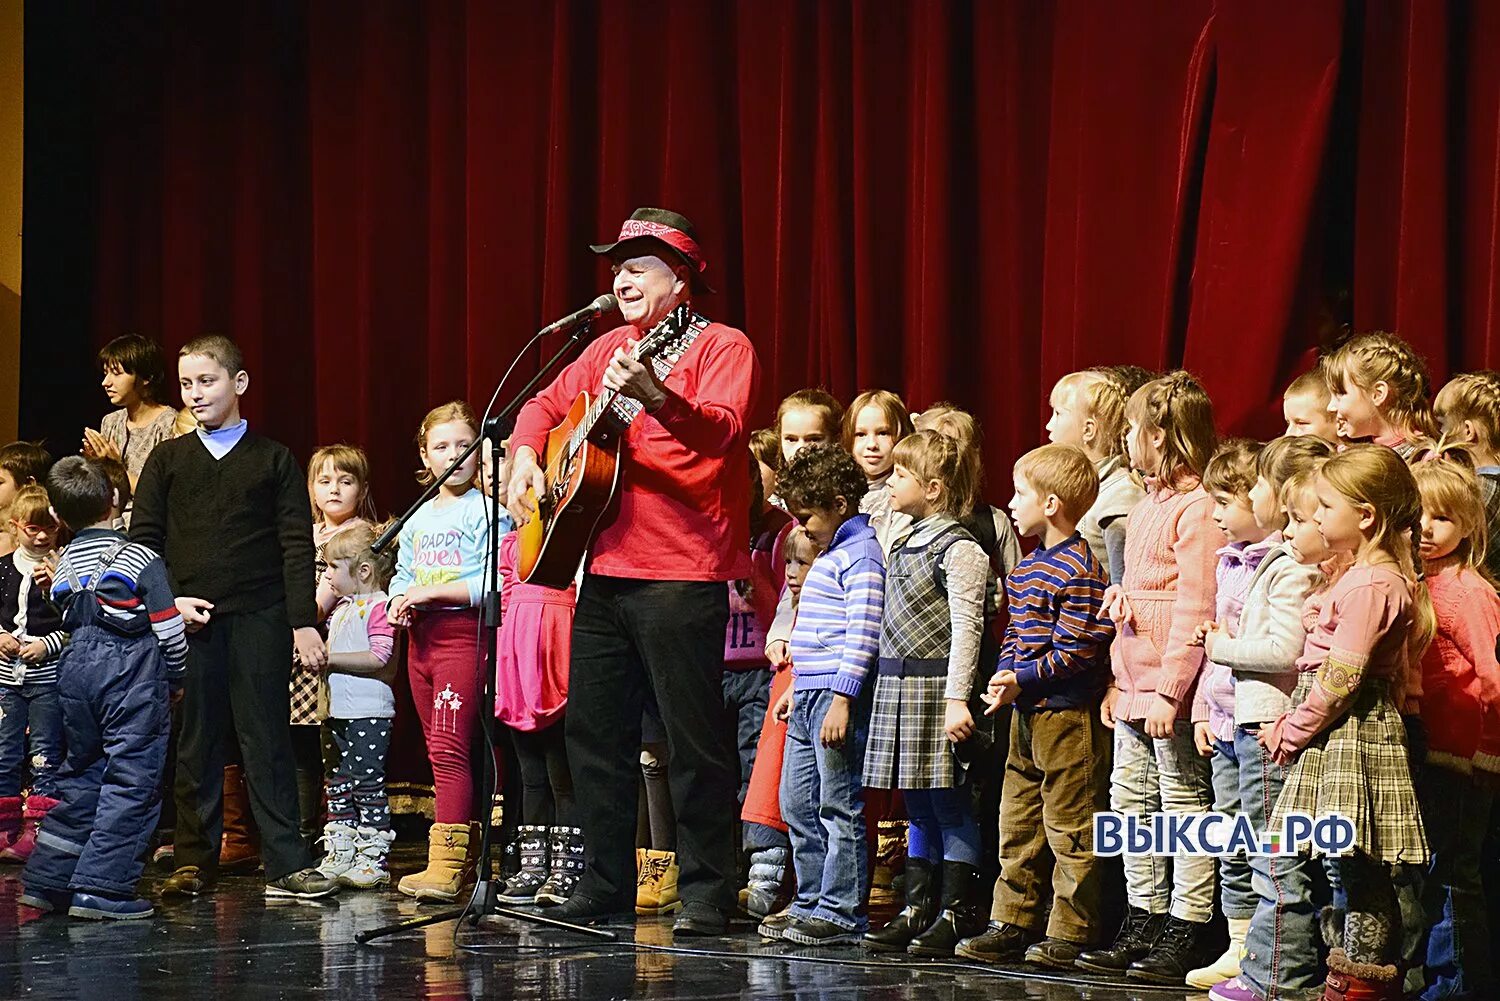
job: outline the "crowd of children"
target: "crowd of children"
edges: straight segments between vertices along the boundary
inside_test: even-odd
[[[1483,865],[1500,773],[1500,541],[1500,375],[1462,373],[1433,396],[1422,360],[1397,337],[1355,336],[1285,390],[1285,434],[1268,443],[1218,437],[1210,397],[1192,376],[1119,366],[1068,373],[1052,387],[1046,443],[1015,462],[1007,513],[985,503],[977,422],[949,403],[913,415],[893,392],[862,392],[846,410],[822,389],[794,392],[751,443],[751,577],[731,584],[723,692],[739,755],[741,902],[766,940],[1101,972],[1148,984],[1205,987],[1216,1000],[1481,996],[1494,985]],[[106,392],[122,408],[84,436],[83,456],[57,461],[27,442],[0,447],[0,511],[9,534],[0,561],[0,860],[26,862],[24,905],[94,918],[143,918],[153,907],[135,893],[163,794],[176,800],[175,865],[162,893],[206,893],[224,861],[226,765],[242,766],[270,895],[310,897],[387,885],[393,827],[384,784],[401,683],[411,689],[436,789],[427,867],[397,883],[416,900],[455,901],[466,889],[489,804],[477,804],[479,604],[494,581],[502,595],[494,709],[520,781],[502,792],[517,835],[507,851],[502,901],[543,906],[567,902],[590,850],[577,818],[564,727],[574,593],[519,582],[517,538],[504,514],[492,566],[489,504],[506,505],[504,459],[486,443],[401,530],[398,551],[377,551],[368,459],[353,446],[324,447],[302,472],[286,449],[249,431],[237,408],[250,378],[232,341],[200,337],[176,359],[184,413],[165,405],[166,369],[152,342],[131,336],[100,353]],[[1122,882],[1093,846],[1095,815],[1220,814],[1273,833],[1293,814],[1347,818],[1354,843],[1343,853],[1124,853]],[[639,826],[637,910],[655,915],[678,907],[669,819],[645,811]],[[431,410],[416,435],[422,483],[439,478],[480,434],[474,411],[459,401]],[[872,928],[868,911],[877,827],[905,820],[902,902],[892,919]],[[665,742],[643,748],[643,785],[664,769]],[[176,777],[162,790],[170,742]]]

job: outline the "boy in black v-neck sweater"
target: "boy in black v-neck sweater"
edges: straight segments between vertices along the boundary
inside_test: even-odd
[[[290,743],[288,689],[294,644],[302,663],[321,669],[327,653],[316,627],[314,554],[310,505],[300,469],[288,449],[249,430],[239,413],[239,399],[249,384],[238,347],[225,337],[209,336],[192,340],[179,354],[179,377],[183,398],[201,424],[196,432],[158,444],[148,458],[137,486],[130,536],[164,556],[189,634],[176,785],[175,871],[161,892],[195,895],[208,889],[216,878],[222,832],[223,774],[231,734],[238,740],[254,818],[260,830],[269,896],[325,897],[338,886],[311,867],[308,847],[299,835],[298,796]]]

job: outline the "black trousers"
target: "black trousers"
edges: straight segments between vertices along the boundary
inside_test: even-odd
[[[577,811],[587,844],[587,870],[575,892],[611,905],[631,906],[635,894],[634,833],[637,805],[642,706],[648,686],[657,699],[669,746],[669,782],[676,812],[680,895],[685,902],[703,903],[728,911],[734,904],[737,762],[722,690],[723,643],[728,616],[727,588],[723,582],[644,581],[587,575],[580,588],[573,628],[568,712],[566,716],[568,755],[573,774]]]
[[[262,856],[268,880],[273,881],[310,865],[309,849],[299,834],[299,808],[295,764],[290,750],[289,685],[292,650],[291,632],[283,604],[261,610],[227,615],[215,614],[210,624],[189,637],[175,793],[178,814],[175,836],[176,865],[197,865],[212,873],[217,868],[222,833],[223,769],[230,756],[230,742],[237,738],[253,815],[261,835]]]
[[[511,730],[511,738],[523,789],[521,799],[521,819],[526,825],[574,827],[575,802],[573,782],[567,754],[564,724],[555,723],[549,727],[536,731]]]

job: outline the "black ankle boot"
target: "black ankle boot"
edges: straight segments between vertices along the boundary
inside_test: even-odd
[[[1130,964],[1145,957],[1151,950],[1166,920],[1168,915],[1152,915],[1141,909],[1130,907],[1114,941],[1110,946],[1101,949],[1085,951],[1075,960],[1075,966],[1089,971],[1105,973],[1123,973],[1129,968]]]
[[[954,956],[956,946],[961,940],[979,935],[985,930],[987,922],[978,899],[979,891],[979,874],[976,868],[965,863],[945,860],[942,867],[942,891],[943,909],[933,924],[912,940],[906,951],[911,955],[940,958]]]
[[[876,952],[904,951],[918,935],[932,925],[937,918],[940,892],[937,868],[932,861],[908,857],[906,862],[905,905],[886,925],[865,935],[862,941],[864,948]]]
[[[1187,973],[1198,966],[1201,958],[1201,933],[1207,926],[1207,922],[1191,922],[1169,916],[1150,952],[1143,958],[1130,964],[1127,973],[1129,979],[1151,983],[1176,986],[1184,984]]]

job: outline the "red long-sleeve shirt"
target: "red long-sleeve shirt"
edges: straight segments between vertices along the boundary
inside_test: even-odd
[[[711,322],[665,378],[666,402],[654,413],[640,413],[623,438],[619,501],[606,515],[586,563],[590,572],[606,576],[652,580],[727,581],[748,577],[750,570],[748,530],[749,476],[747,415],[759,386],[760,366],[754,348],[740,330]],[[542,457],[547,432],[558,424],[581,392],[599,393],[610,357],[629,338],[640,339],[641,332],[628,324],[602,335],[519,412],[511,447],[531,446]]]

